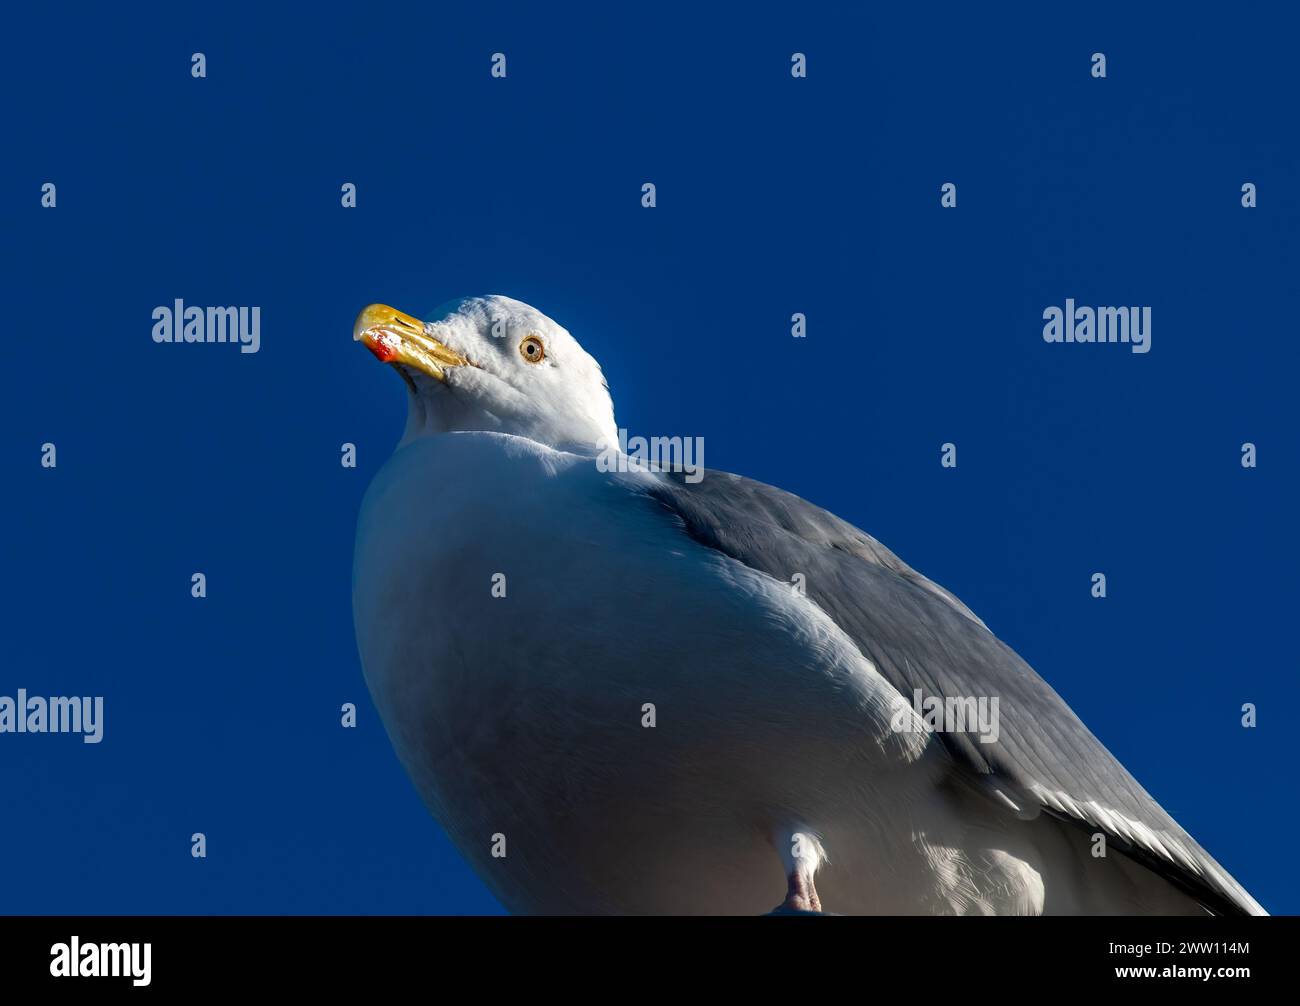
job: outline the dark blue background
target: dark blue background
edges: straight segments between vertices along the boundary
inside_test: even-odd
[[[383,8],[375,3],[287,15],[269,5],[8,13],[0,68],[6,101],[0,204],[6,280],[3,352],[4,654],[0,693],[104,694],[107,733],[98,747],[68,736],[0,736],[0,910],[11,912],[499,912],[428,816],[394,757],[361,678],[349,614],[352,535],[360,496],[401,433],[405,389],[349,338],[357,309],[378,300],[418,313],[459,295],[499,291],[532,303],[566,325],[605,366],[622,424],[635,434],[704,436],[706,463],[784,486],[860,525],[963,599],[1050,681],[1168,810],[1273,912],[1300,910],[1294,843],[1296,509],[1297,27],[1237,4],[1215,17],[1188,7],[1169,17],[1087,3],[1074,12],[951,10],[820,12],[812,5],[713,13],[704,4],[564,11],[557,5]],[[1153,306],[1153,351],[1043,343],[1041,311],[1065,301]],[[193,305],[261,305],[262,351],[153,344],[151,310],[180,296]],[[808,53],[809,78],[791,79],[791,52]],[[958,209],[940,209],[939,186],[958,183]],[[492,52],[508,54],[508,79],[488,76]],[[1259,444],[1259,469],[1239,466],[1245,440]],[[942,442],[958,444],[958,469],[940,469]],[[344,701],[359,704],[359,728],[339,727]],[[1090,598],[1092,572],[1108,574],[1110,597]],[[58,444],[58,469],[39,467],[42,442]],[[342,442],[359,445],[359,468],[339,466]],[[1240,727],[1241,703],[1259,705],[1259,728]],[[1240,207],[1242,182],[1259,186],[1259,209]],[[209,598],[190,598],[193,571],[208,574]],[[340,208],[340,185],[357,183],[359,208]],[[788,334],[793,311],[809,316],[807,340]],[[1108,79],[1089,76],[1092,52],[1107,53]],[[58,184],[58,209],[38,205],[44,181]],[[640,208],[642,182],[657,183],[658,208]],[[208,835],[208,859],[190,857],[194,831]],[[208,78],[190,77],[193,51],[207,54]]]

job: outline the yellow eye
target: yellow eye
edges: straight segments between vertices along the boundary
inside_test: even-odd
[[[520,352],[524,359],[531,363],[537,363],[544,359],[545,355],[544,347],[540,338],[535,335],[529,335],[520,344]]]

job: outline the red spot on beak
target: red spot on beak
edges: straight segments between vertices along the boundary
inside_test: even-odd
[[[368,348],[381,362],[389,363],[397,356],[397,350],[393,343],[393,337],[385,332],[378,332],[368,344]]]

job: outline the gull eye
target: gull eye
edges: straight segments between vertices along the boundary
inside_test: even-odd
[[[519,348],[522,356],[527,362],[537,363],[544,359],[545,355],[543,343],[537,335],[530,334],[521,343]]]

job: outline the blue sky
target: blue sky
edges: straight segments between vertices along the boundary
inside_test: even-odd
[[[0,912],[499,912],[428,816],[393,755],[361,679],[349,614],[352,534],[360,495],[401,434],[403,387],[350,339],[353,316],[373,300],[418,313],[459,295],[499,292],[530,302],[564,324],[604,364],[621,424],[634,434],[703,436],[706,464],[780,485],[853,521],[966,602],[1053,685],[1158,800],[1272,912],[1300,910],[1292,843],[1296,508],[1295,284],[1297,244],[1294,24],[1180,11],[1176,22],[1116,5],[1061,12],[834,10],[806,4],[734,18],[696,5],[563,13],[549,4],[454,11],[372,5],[302,17],[236,4],[207,14],[160,7],[132,24],[110,12],[13,13],[0,79],[16,98],[0,173],[11,329],[2,346],[7,588],[1,694],[104,695],[105,740],[0,735],[0,854],[10,866]],[[261,306],[262,349],[154,344],[150,311],[174,301]],[[1152,350],[1044,343],[1042,310],[1065,302],[1152,306]],[[508,78],[489,77],[490,54],[507,53]],[[339,728],[339,706],[359,706],[357,729]],[[357,444],[358,468],[339,466],[340,443]],[[57,443],[58,469],[38,465],[43,442]],[[941,443],[957,444],[958,468],[939,467]],[[791,313],[807,314],[808,338],[790,338]],[[209,597],[190,598],[193,571],[206,572]],[[1239,465],[1242,442],[1258,444],[1258,468]],[[807,80],[788,73],[794,51],[808,54]],[[958,207],[940,208],[942,183],[958,185]],[[1258,705],[1259,727],[1241,728],[1242,703]],[[207,859],[190,857],[191,833],[207,835]],[[1109,577],[1104,601],[1088,592],[1094,571]],[[342,183],[357,184],[357,208],[340,207]],[[192,79],[190,53],[202,51],[209,76]],[[57,183],[57,208],[40,207],[44,182]],[[1089,76],[1095,51],[1107,54],[1107,78]],[[1258,185],[1258,208],[1239,203],[1245,181]],[[639,205],[645,181],[657,185],[657,208]]]

